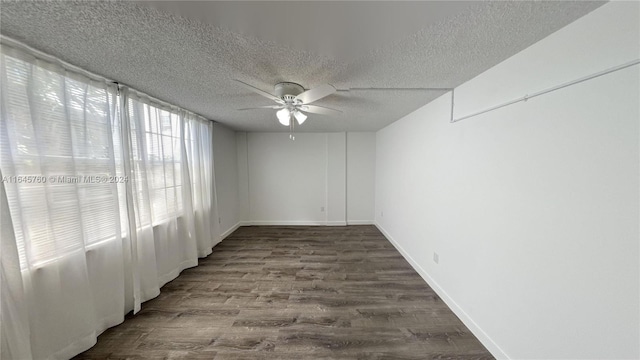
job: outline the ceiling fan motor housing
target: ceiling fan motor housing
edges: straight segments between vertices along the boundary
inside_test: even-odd
[[[303,87],[297,83],[287,82],[282,82],[277,84],[276,84],[274,88],[276,96],[286,101],[292,101],[298,95],[305,91]]]

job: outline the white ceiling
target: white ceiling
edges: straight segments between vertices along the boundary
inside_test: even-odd
[[[278,123],[273,110],[239,111],[235,109],[272,104],[269,100],[250,92],[232,80],[238,79],[272,93],[274,84],[283,81],[297,82],[308,89],[323,83],[333,84],[340,91],[316,103],[344,111],[341,116],[333,117],[312,114],[299,131],[376,131],[445,93],[424,88],[451,88],[457,86],[600,6],[603,2],[570,1],[476,2],[271,2],[267,1],[247,2],[150,1],[142,2],[2,2],[1,4],[0,30],[3,34],[76,65],[202,115],[238,130],[255,131],[289,131]]]

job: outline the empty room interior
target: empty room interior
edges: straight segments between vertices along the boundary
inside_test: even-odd
[[[1,1],[0,6],[0,51],[1,359],[640,359],[640,1],[342,1]]]

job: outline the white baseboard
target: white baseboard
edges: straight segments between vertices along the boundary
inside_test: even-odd
[[[510,359],[506,354],[474,321],[446,292],[411,256],[408,252],[404,250],[382,226],[376,222],[374,224],[380,231],[392,244],[436,293],[443,301],[460,319],[479,340],[491,353],[496,359]]]
[[[376,221],[372,220],[348,220],[347,223],[347,225],[374,225]]]
[[[229,229],[223,232],[220,237],[220,241],[224,240],[224,239],[230,235],[241,226],[242,222],[239,222],[237,223]]]
[[[345,226],[347,225],[346,221],[328,221],[324,224],[327,226]]]
[[[241,221],[238,226],[258,226],[262,225],[269,226],[294,226],[298,225],[303,226],[336,226],[359,225],[375,225],[375,220],[350,220],[348,221]]]
[[[343,221],[307,221],[301,220],[303,221],[244,221],[240,222],[241,226],[345,226],[347,222]]]

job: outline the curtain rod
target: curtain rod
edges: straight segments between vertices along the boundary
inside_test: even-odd
[[[109,83],[116,83],[115,81],[89,71],[69,63],[49,54],[34,48],[19,41],[1,34],[0,35],[0,41],[3,45],[15,48],[15,49],[26,52],[35,57],[53,63],[62,67],[63,69],[72,71],[97,81],[103,81]]]
[[[136,93],[140,97],[144,97],[157,104],[158,105],[175,109],[183,110],[209,121],[217,122],[192,111],[159,99],[139,91],[128,85],[105,77],[64,61],[52,55],[36,49],[19,41],[2,34],[0,34],[0,43],[6,46],[11,47],[20,51],[26,52],[35,57],[55,64],[66,70],[72,71],[96,81],[104,82],[112,84],[116,86],[118,93],[121,87],[125,87]]]
[[[466,119],[499,109],[522,101],[526,101],[532,98],[542,95],[589,80],[614,72],[639,64],[640,64],[640,59],[636,59],[617,66],[612,67],[605,70],[570,81],[553,87],[530,94],[525,95],[522,97],[491,107],[481,111],[455,119],[453,117],[453,101],[454,99],[453,90],[451,90],[451,118],[450,123],[454,123]]]

